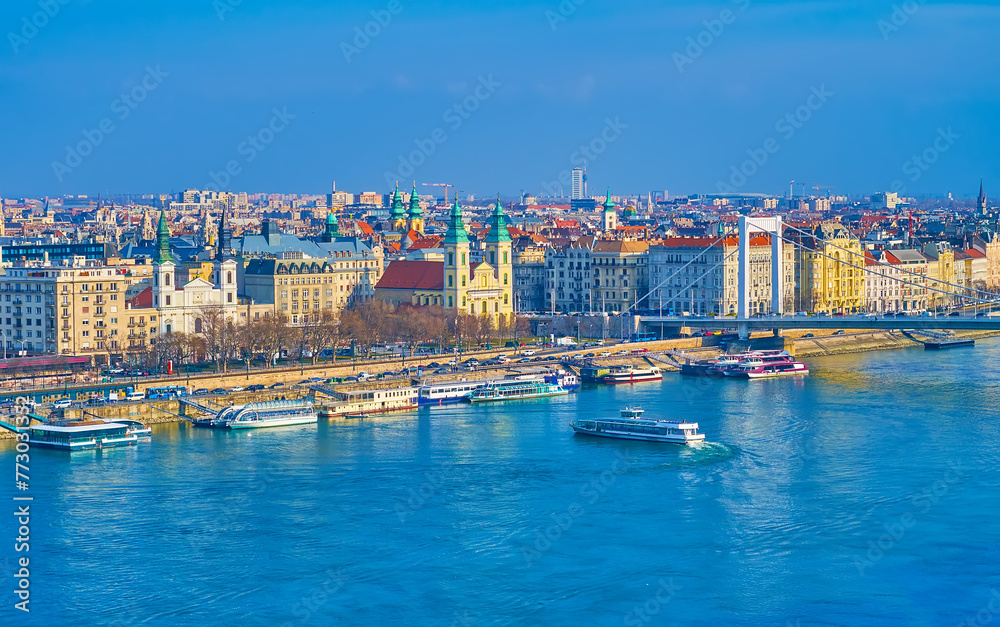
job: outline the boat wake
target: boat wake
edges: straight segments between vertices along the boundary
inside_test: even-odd
[[[688,469],[717,464],[726,462],[738,456],[740,452],[738,448],[719,443],[706,441],[704,442],[691,444],[680,450],[676,458],[663,463],[660,467],[678,469]]]

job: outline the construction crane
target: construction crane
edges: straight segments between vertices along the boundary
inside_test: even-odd
[[[444,187],[444,203],[447,207],[448,203],[448,188],[453,188],[456,186],[452,184],[440,183],[435,183],[429,184],[425,183],[424,186]]]

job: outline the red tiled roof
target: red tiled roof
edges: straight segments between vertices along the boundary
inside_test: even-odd
[[[414,261],[397,260],[389,263],[375,288],[389,289],[444,290],[444,261],[428,261],[424,260]]]
[[[975,259],[986,258],[986,255],[980,251],[975,249],[965,249],[964,251],[966,255],[967,255],[971,258]]]
[[[440,244],[443,238],[439,236],[426,236],[415,239],[409,248],[409,250],[431,249],[440,247]]]
[[[367,223],[359,220],[356,224],[363,234],[368,235],[374,235],[374,229]]]

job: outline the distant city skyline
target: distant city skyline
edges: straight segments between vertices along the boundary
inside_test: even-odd
[[[911,196],[975,197],[982,176],[987,190],[1000,188],[998,59],[986,53],[1000,27],[1000,8],[985,2],[921,2],[909,13],[891,3],[839,3],[737,0],[705,4],[688,1],[642,10],[604,0],[579,3],[508,1],[488,7],[455,2],[295,3],[182,0],[166,5],[71,0],[41,17],[38,1],[15,0],[0,7],[5,32],[3,108],[9,124],[0,156],[0,195],[22,197],[218,188],[322,194],[334,178],[345,188],[389,192],[388,180],[452,183],[461,195],[572,193],[571,171],[587,162],[590,196],[606,188],[636,194],[664,188],[679,196],[727,191],[786,194],[791,180],[851,197],[892,190]],[[174,35],[183,23],[183,43]]]

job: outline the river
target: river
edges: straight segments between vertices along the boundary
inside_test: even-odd
[[[916,349],[809,359],[810,378],[751,382],[669,376],[661,383],[582,390],[564,398],[494,405],[435,408],[365,420],[236,433],[196,430],[181,424],[157,425],[153,441],[128,449],[73,453],[31,450],[31,552],[14,553],[15,518],[6,512],[0,554],[3,624],[32,625],[575,625],[812,625],[956,624],[1000,609],[1000,528],[995,517],[1000,497],[998,406],[1000,341],[990,338],[973,348],[929,353]],[[616,416],[621,406],[638,404],[652,415],[696,420],[710,443],[691,448],[574,436],[566,423],[581,416]],[[30,615],[13,609],[15,559],[30,555]],[[13,493],[14,450],[8,442],[0,452],[7,494]]]

